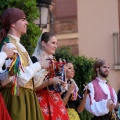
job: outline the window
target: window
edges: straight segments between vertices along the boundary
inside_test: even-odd
[[[114,69],[119,70],[120,70],[120,33],[115,33],[113,34],[113,38],[114,52]]]

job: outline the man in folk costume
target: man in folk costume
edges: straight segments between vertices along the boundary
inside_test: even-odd
[[[117,97],[115,91],[111,86],[107,84],[106,77],[108,77],[109,71],[109,65],[107,61],[105,60],[100,59],[96,61],[94,65],[95,79],[90,83],[88,85],[90,92],[90,93],[87,97],[86,104],[85,106],[87,110],[88,111],[94,115],[94,118],[91,120],[111,120],[111,116],[112,117],[110,113],[113,111],[115,106],[117,102]]]
[[[4,47],[3,52],[0,52],[0,66],[1,68],[4,63],[6,58],[11,58],[14,54],[13,50],[15,49],[11,48],[8,48],[6,43],[3,44],[5,44]],[[0,94],[0,120],[11,120],[11,119],[8,112],[3,99],[1,93]],[[0,79],[1,79],[1,78],[0,77]]]
[[[1,24],[2,24],[0,32],[0,47],[2,50],[4,42],[8,42],[7,45],[10,48],[14,47],[18,50],[16,52],[20,57],[21,62],[22,70],[20,68],[20,72],[18,77],[17,75],[17,83],[19,90],[19,95],[15,95],[11,94],[12,89],[13,90],[12,86],[14,85],[13,82],[16,78],[16,76],[12,74],[10,74],[9,79],[11,82],[2,87],[2,88],[1,92],[8,110],[12,120],[43,120],[43,118],[38,102],[36,98],[35,92],[33,86],[33,76],[35,76],[36,72],[40,72],[41,68],[46,68],[47,66],[47,61],[45,60],[41,60],[41,65],[39,62],[33,63],[35,64],[32,63],[28,54],[28,53],[24,47],[20,42],[20,39],[22,35],[26,33],[27,29],[27,25],[28,23],[26,19],[26,17],[23,11],[17,8],[7,8],[3,13],[1,17]],[[11,59],[7,59],[5,62],[4,68],[8,68],[11,64],[12,60]],[[37,79],[37,85],[41,84],[41,79]]]

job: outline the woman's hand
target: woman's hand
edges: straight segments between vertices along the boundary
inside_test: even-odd
[[[39,59],[39,63],[40,63],[42,69],[46,69],[48,72],[49,68],[49,60],[45,60],[47,59],[43,57]]]
[[[59,84],[63,85],[61,84],[64,84],[64,81],[63,81],[58,77],[53,77],[51,80],[51,84],[55,85]]]
[[[84,94],[85,95],[86,95],[90,93],[89,86],[87,84],[83,84],[84,88],[84,92],[83,90]]]

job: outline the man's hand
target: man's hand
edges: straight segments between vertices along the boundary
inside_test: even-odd
[[[111,111],[115,108],[115,106],[111,99],[110,98],[107,102],[107,106],[110,112]]]
[[[15,48],[10,48],[8,47],[6,41],[4,44],[3,53],[4,51],[7,55],[7,58],[12,58],[14,54],[14,51],[12,51],[17,49]]]

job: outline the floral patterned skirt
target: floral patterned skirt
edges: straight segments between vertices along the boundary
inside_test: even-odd
[[[69,116],[70,120],[80,120],[80,118],[78,114],[75,110],[76,109],[69,108],[67,109]]]
[[[44,120],[69,120],[69,117],[67,111],[63,102],[60,95],[58,95],[60,94],[56,92],[51,90],[41,90],[36,92],[38,100],[39,100],[40,107],[42,111],[44,118]]]

